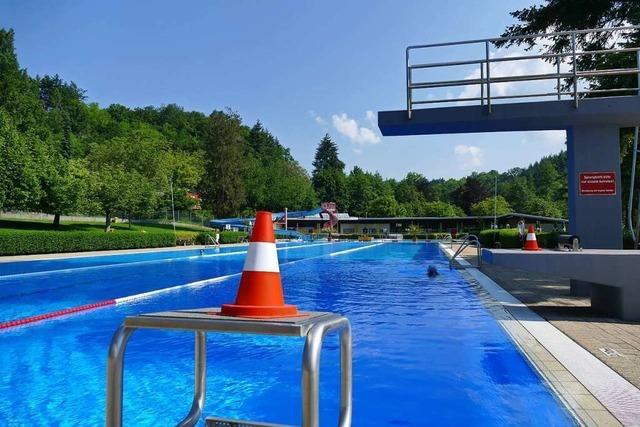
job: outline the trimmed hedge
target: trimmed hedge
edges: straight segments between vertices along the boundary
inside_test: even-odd
[[[109,250],[146,248],[175,246],[176,240],[173,232],[149,232],[117,230],[109,233],[86,231],[46,231],[24,230],[0,230],[0,255],[14,255],[86,251]]]
[[[481,230],[478,236],[482,245],[489,248],[494,248],[498,246],[505,249],[520,248],[523,246],[523,242],[519,238],[517,229],[489,229],[489,230]],[[553,248],[557,246],[558,238],[560,232],[537,232],[536,237],[538,244],[541,248]]]
[[[220,231],[220,237],[219,242],[222,244],[226,244],[239,243],[248,237],[248,233],[240,231]],[[214,238],[216,232],[203,232],[198,234],[195,238],[195,243],[204,245],[212,242],[207,238],[207,234]]]

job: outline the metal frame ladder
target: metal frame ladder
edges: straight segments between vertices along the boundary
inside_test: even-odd
[[[460,266],[455,268],[480,268],[482,265],[482,246],[477,236],[473,234],[469,234],[461,241],[460,245],[453,255],[449,261],[449,268],[452,269],[454,268],[454,261],[456,257],[462,253],[467,247],[471,246],[475,246],[477,250],[477,264],[475,265],[472,264],[468,266]]]
[[[324,338],[329,332],[335,331],[340,333],[340,352],[341,382],[339,427],[347,427],[351,426],[352,408],[352,344],[350,323],[347,318],[340,315],[326,312],[315,312],[301,313],[301,317],[269,319],[263,320],[222,316],[217,308],[171,311],[139,315],[127,317],[114,335],[108,352],[106,422],[107,427],[122,427],[123,398],[124,353],[132,333],[138,329],[157,329],[190,331],[195,332],[195,383],[193,400],[189,412],[177,425],[181,427],[192,427],[200,420],[205,401],[206,379],[206,332],[231,333],[241,333],[298,337],[305,337],[305,342],[302,360],[302,427],[319,427],[319,374],[321,349]],[[207,417],[206,424],[213,427],[223,426],[228,427],[277,426],[278,424],[263,423]]]

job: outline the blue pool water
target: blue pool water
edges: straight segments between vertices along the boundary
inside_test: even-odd
[[[352,323],[354,343],[354,426],[488,425],[574,425],[571,419],[458,272],[446,269],[446,260],[435,245],[390,243],[345,253],[341,251],[363,246],[357,243],[339,243],[278,251],[287,301],[305,310],[335,311],[346,315]],[[104,425],[106,352],[112,334],[125,315],[170,309],[216,306],[233,300],[240,276],[202,287],[186,288],[130,304],[108,308],[0,333],[0,425]],[[226,417],[298,424],[300,417],[300,367],[303,339],[210,334],[208,341],[208,389],[204,413]],[[197,259],[166,259],[150,263],[116,264],[88,270],[42,275],[53,279],[44,282],[36,275],[17,282],[0,280],[0,287],[24,288],[28,295],[21,299],[13,292],[1,297],[0,318],[35,310],[31,307],[53,308],[61,298],[64,304],[116,296],[222,275],[241,269],[243,254]],[[125,426],[175,425],[189,410],[193,388],[193,335],[185,332],[136,331],[127,349],[125,381]],[[321,425],[335,425],[338,416],[339,366],[337,337],[328,337],[323,352],[321,371]],[[442,275],[432,280],[424,275],[428,263],[437,264]],[[21,308],[17,311],[3,301],[12,297]]]

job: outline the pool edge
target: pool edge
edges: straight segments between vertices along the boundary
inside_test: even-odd
[[[639,416],[640,400],[640,391],[617,373],[593,356],[550,323],[535,313],[520,301],[479,270],[473,268],[461,270],[461,274],[474,285],[483,290],[506,315],[495,317],[498,322],[545,382],[580,424],[589,426],[610,425],[635,425]],[[592,378],[585,379],[585,365],[597,369]],[[453,255],[453,250],[439,243],[441,251],[449,258]],[[456,262],[465,267],[471,266],[466,260],[457,258]]]

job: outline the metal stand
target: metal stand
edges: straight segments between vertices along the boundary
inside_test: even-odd
[[[319,368],[321,348],[324,338],[329,332],[336,331],[340,332],[341,378],[341,389],[339,427],[347,427],[351,425],[352,409],[352,355],[351,328],[348,319],[336,314],[324,312],[315,312],[303,313],[304,317],[268,319],[252,319],[220,316],[218,308],[161,312],[127,317],[115,333],[109,348],[107,378],[107,406],[106,423],[107,427],[122,427],[122,416],[124,355],[127,343],[133,332],[138,329],[162,329],[195,331],[195,383],[193,403],[188,414],[177,426],[184,427],[194,426],[200,419],[204,405],[206,382],[206,332],[233,333],[242,333],[299,337],[306,337],[302,360],[302,427],[319,427]],[[211,417],[207,419],[207,426],[274,426],[276,425],[247,421],[229,420]]]

